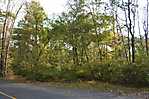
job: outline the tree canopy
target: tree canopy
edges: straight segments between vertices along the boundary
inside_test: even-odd
[[[148,21],[144,21],[144,35],[135,36],[136,31],[136,23],[140,29],[139,19],[136,19],[139,14],[137,13],[138,5],[137,1],[109,0],[106,1],[102,0],[68,0],[67,5],[68,10],[63,12],[59,15],[54,18],[49,18],[46,14],[43,8],[40,3],[33,0],[30,2],[26,2],[23,6],[25,12],[23,18],[17,23],[17,27],[12,27],[12,31],[10,31],[10,40],[4,35],[8,34],[4,30],[9,30],[7,27],[7,21],[0,23],[5,23],[2,34],[1,51],[1,59],[8,59],[8,63],[6,60],[1,62],[1,64],[6,63],[5,66],[9,65],[16,74],[21,75],[30,79],[43,81],[54,80],[98,80],[110,82],[125,83],[132,84],[136,84],[140,83],[144,85],[149,85],[149,79],[148,54]],[[0,14],[0,18],[4,16],[7,20],[10,17],[17,18],[12,15],[14,14],[7,11]],[[121,18],[119,11],[125,16]],[[3,42],[9,42],[10,46],[9,46]],[[9,49],[6,54],[5,49]],[[146,11],[148,13],[148,8]],[[147,15],[148,20],[148,14]]]

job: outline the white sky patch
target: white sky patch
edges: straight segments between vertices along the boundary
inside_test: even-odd
[[[37,0],[39,1],[41,5],[44,9],[46,13],[47,15],[48,13],[48,16],[55,14],[59,14],[64,11],[65,11],[65,7],[67,2],[67,0]]]
[[[41,5],[44,9],[49,18],[53,18],[57,15],[60,15],[63,11],[67,11],[67,9],[66,5],[68,0],[33,0],[35,1],[39,1]],[[144,11],[144,7],[146,7],[146,2],[147,4],[146,0],[138,0],[139,8],[139,18],[140,24],[141,34],[144,34],[143,25],[143,21],[147,18],[144,16],[146,16]],[[17,24],[18,21],[23,18],[24,12],[20,12],[18,16],[16,24]],[[136,22],[136,26],[135,31],[136,29],[136,35],[138,35],[138,31],[137,20]],[[120,12],[119,15],[120,17],[125,19],[124,17],[124,13]],[[0,3],[0,8],[3,8],[1,4]],[[22,1],[20,0],[15,0],[18,1]],[[26,1],[30,1],[32,0],[28,0]],[[128,0],[123,0],[126,1]],[[18,3],[17,5],[19,5]]]
[[[40,2],[40,4],[44,9],[45,13],[47,14],[49,18],[52,18],[56,16],[57,15],[59,15],[66,10],[66,8],[67,0],[34,0],[32,1],[36,1]],[[15,26],[17,26],[17,22],[19,22],[24,16],[24,11],[25,13],[24,9],[22,9],[19,14],[16,21]],[[27,0],[29,2],[32,0]]]

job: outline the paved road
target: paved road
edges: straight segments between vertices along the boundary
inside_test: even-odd
[[[36,85],[26,84],[12,83],[4,81],[0,81],[0,91],[12,96],[16,96],[17,99],[143,99],[136,96],[119,96],[115,94],[110,93],[106,93],[102,92],[104,93],[94,91],[73,89],[67,89],[48,87],[49,88],[45,87],[38,86]],[[1,95],[0,94],[0,99],[9,99],[11,98],[7,98]]]

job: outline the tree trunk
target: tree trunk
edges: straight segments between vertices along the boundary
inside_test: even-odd
[[[79,65],[78,53],[77,52],[77,47],[73,47],[73,60],[75,65]]]

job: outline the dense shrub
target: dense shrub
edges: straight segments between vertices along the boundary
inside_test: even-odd
[[[130,65],[124,65],[122,68],[122,70],[121,74],[122,74],[120,81],[123,83],[133,84],[140,85],[145,85],[149,84],[149,67],[145,64],[138,64],[140,65],[136,64],[132,64]]]
[[[81,78],[89,80],[100,80],[108,82],[112,82],[116,83],[127,84],[144,85],[149,85],[149,67],[148,65],[144,63],[145,64],[126,64],[110,63],[107,63],[103,64],[90,64],[79,67],[77,73],[78,76],[76,76],[80,79]]]
[[[31,69],[23,68],[23,66],[13,65],[15,73],[23,76],[29,79],[41,81],[56,80],[72,81],[81,80],[98,80],[102,81],[118,83],[125,84],[145,85],[149,85],[149,67],[146,63],[138,64],[125,64],[111,63],[97,64],[89,63],[91,64],[86,64],[79,66],[68,65],[64,66],[48,66],[44,65],[34,66],[31,71]]]

